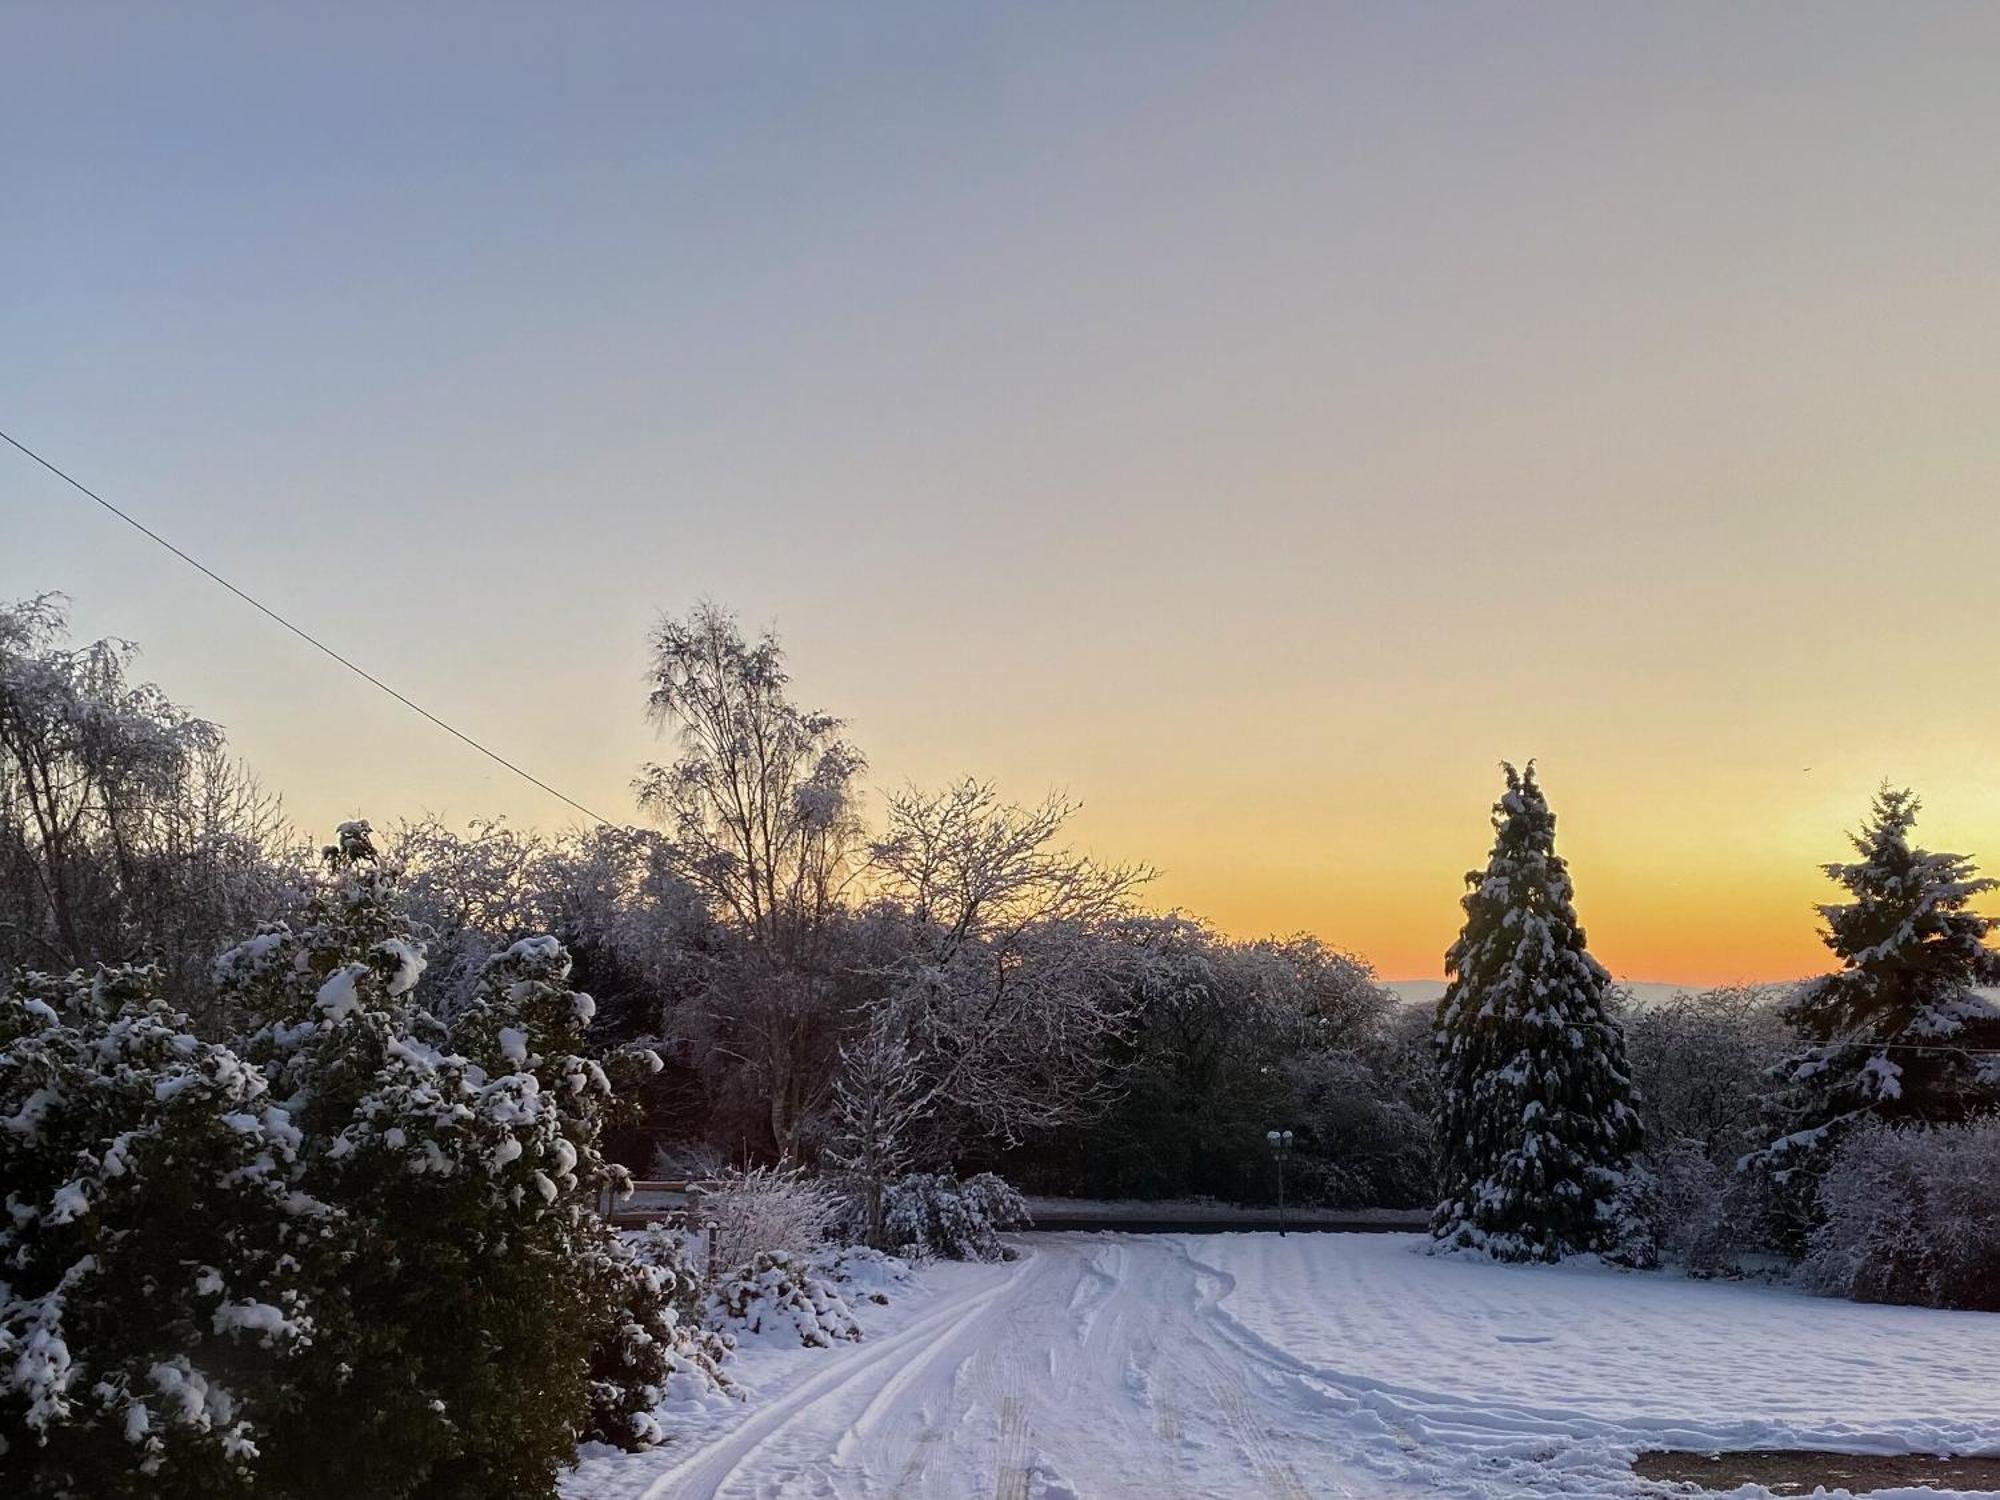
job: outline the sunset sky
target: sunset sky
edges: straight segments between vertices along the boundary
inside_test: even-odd
[[[1822,963],[1810,903],[1883,777],[1921,789],[1926,842],[2000,859],[2000,6],[1167,4],[208,8],[10,4],[0,102],[0,426],[441,714],[612,818],[636,817],[627,783],[659,746],[643,715],[646,628],[706,594],[785,636],[801,700],[847,716],[881,786],[977,773],[1024,800],[1061,786],[1083,802],[1079,842],[1162,868],[1154,895],[1242,934],[1310,929],[1402,978],[1437,974],[1465,869],[1484,860],[1500,759],[1538,757],[1596,952],[1622,977],[1683,982],[1795,976]],[[141,641],[144,673],[213,719],[312,831],[346,815],[495,814],[554,828],[569,812],[381,697],[9,451],[0,453],[0,598],[64,590],[79,632]]]

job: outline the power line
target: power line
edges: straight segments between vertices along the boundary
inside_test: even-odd
[[[121,520],[334,661],[497,764],[606,827],[616,826],[610,821],[436,715],[255,598],[1,429],[0,438],[30,459]]]

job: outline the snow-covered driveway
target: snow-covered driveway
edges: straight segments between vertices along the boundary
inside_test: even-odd
[[[861,1345],[764,1357],[748,1373],[759,1394],[724,1430],[693,1431],[652,1455],[589,1460],[567,1488],[577,1500],[893,1500],[1133,1500],[1640,1494],[1625,1465],[1641,1444],[1714,1447],[1787,1442],[1850,1448],[2000,1450],[2000,1317],[1859,1307],[1762,1289],[1599,1271],[1505,1268],[1426,1258],[1413,1235],[1180,1236],[1030,1235],[1026,1258],[1005,1267],[946,1267],[929,1298],[906,1307]]]
[[[588,1462],[569,1493],[599,1500],[741,1500],[807,1496],[844,1500],[1066,1500],[1066,1496],[1174,1500],[1223,1495],[1279,1499],[1396,1493],[1350,1471],[1340,1454],[1342,1435],[1313,1404],[1290,1397],[1290,1376],[1237,1344],[1212,1304],[1223,1283],[1187,1256],[1178,1237],[1032,1235],[1025,1258],[1005,1267],[956,1268],[951,1289],[905,1326],[840,1351],[800,1351],[786,1363],[812,1369],[809,1377],[763,1393],[735,1427],[691,1452],[680,1443],[641,1458]]]

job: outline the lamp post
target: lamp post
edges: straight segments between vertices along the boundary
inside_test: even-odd
[[[1271,1149],[1276,1164],[1277,1176],[1278,1232],[1282,1238],[1286,1235],[1284,1184],[1284,1163],[1294,1139],[1294,1133],[1288,1129],[1273,1129],[1266,1132],[1266,1139]]]

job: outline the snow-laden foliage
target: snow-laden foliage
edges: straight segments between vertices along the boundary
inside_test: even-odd
[[[1652,1148],[1671,1142],[1686,1143],[1720,1165],[1731,1167],[1751,1144],[1760,1124],[1759,1104],[1767,1071],[1785,1050],[1786,1030],[1778,1010],[1786,992],[1778,986],[1729,986],[1677,994],[1662,1002],[1629,1007],[1622,1016],[1628,1063],[1635,1090],[1635,1105]]]
[[[0,1174],[7,1216],[0,1223],[0,1493],[62,1497],[248,1494],[281,1389],[324,1335],[321,1283],[340,1262],[349,1227],[344,1213],[299,1182],[302,1133],[259,1071],[233,1050],[195,1037],[186,1018],[155,1000],[156,972],[126,968],[59,979],[31,974],[0,1002]]]
[[[835,1342],[860,1340],[863,1332],[840,1288],[829,1279],[817,1274],[809,1261],[794,1256],[758,1253],[720,1278],[708,1293],[707,1321],[733,1345],[751,1339],[812,1347],[831,1347]]]
[[[1495,841],[1487,869],[1468,873],[1464,931],[1445,957],[1449,983],[1436,1017],[1437,1048],[1443,1076],[1437,1131],[1446,1196],[1435,1213],[1432,1232],[1439,1246],[1473,1250],[1507,1261],[1555,1261],[1572,1254],[1598,1252],[1645,1261],[1644,1230],[1633,1218],[1644,1193],[1633,1159],[1642,1134],[1631,1101],[1622,1034],[1611,1007],[1609,974],[1588,954],[1565,863],[1554,851],[1555,819],[1529,765],[1525,774],[1508,765],[1506,791],[1494,810]]]
[[[517,829],[498,819],[475,820],[461,833],[433,818],[397,824],[380,842],[386,858],[402,870],[400,905],[424,940],[428,963],[418,994],[426,1008],[449,1017],[470,997],[489,958],[523,937],[555,933],[570,952],[577,982],[599,1002],[591,1033],[625,1039],[658,1034],[667,1005],[699,991],[706,979],[714,931],[698,892],[676,873],[671,852],[661,834],[644,829],[595,827],[551,835]]]
[[[760,1167],[717,1175],[699,1183],[701,1218],[713,1222],[718,1254],[728,1264],[743,1264],[758,1255],[805,1259],[821,1247],[843,1210],[843,1197],[830,1183],[790,1167]]]
[[[651,1225],[646,1231],[612,1240],[598,1252],[604,1272],[598,1282],[606,1305],[599,1313],[611,1332],[599,1339],[591,1355],[590,1382],[591,1413],[585,1436],[630,1450],[648,1446],[664,1438],[655,1411],[665,1403],[700,1402],[711,1396],[740,1394],[720,1367],[729,1347],[720,1335],[704,1326],[705,1298],[700,1270],[694,1262],[685,1231]]]
[[[1001,1234],[1030,1225],[1030,1216],[1021,1195],[995,1174],[981,1173],[961,1181],[949,1172],[909,1174],[888,1184],[885,1196],[885,1236],[890,1249],[917,1260],[942,1259],[992,1262],[1013,1259],[1016,1252],[1002,1241]]]
[[[815,1275],[835,1286],[850,1304],[860,1301],[886,1305],[894,1294],[912,1283],[915,1273],[907,1261],[867,1246],[855,1245],[828,1245],[808,1257],[808,1266]]]
[[[1911,792],[1883,787],[1861,832],[1851,836],[1859,861],[1826,865],[1825,873],[1850,893],[1852,901],[1820,906],[1826,944],[1842,962],[1839,971],[1797,987],[1782,1012],[1804,1045],[1772,1070],[1768,1143],[1744,1164],[1770,1184],[1776,1234],[1799,1249],[1820,1217],[1818,1182],[1849,1132],[1868,1122],[1935,1124],[1957,1122],[2000,1106],[2000,1077],[1984,1050],[2000,1046],[2000,1010],[1976,988],[2000,983],[2000,955],[1986,945],[1995,921],[1969,909],[1972,900],[1997,887],[1961,855],[1925,851],[1909,842],[1920,803]]]
[[[1801,1278],[1818,1290],[1863,1301],[2000,1311],[2000,1116],[1932,1128],[1873,1126],[1850,1134],[1819,1184],[1822,1222],[1812,1235]]]
[[[628,1367],[650,1389],[644,1342],[660,1336],[652,1278],[637,1273],[587,1205],[620,1178],[597,1148],[613,1095],[606,1066],[579,1051],[592,1002],[567,986],[568,958],[553,938],[521,940],[488,961],[477,992],[450,1028],[412,1001],[425,962],[362,823],[327,851],[327,873],[298,922],[268,926],[217,963],[224,1012],[249,1028],[234,1050],[199,1041],[128,972],[15,998],[0,1080],[9,1199],[5,1336],[15,1357],[0,1412],[10,1468],[29,1464],[54,1494],[206,1495],[234,1486],[293,1496],[545,1496],[593,1411],[619,1407],[599,1389]],[[644,1442],[642,1424],[606,1434]]]

